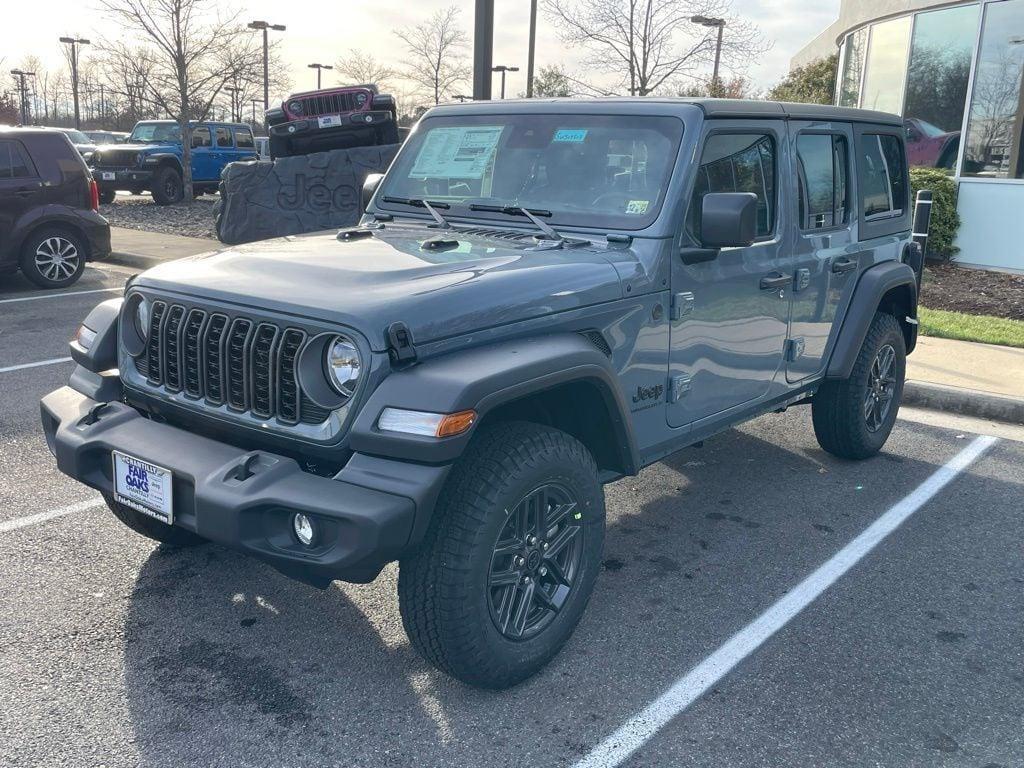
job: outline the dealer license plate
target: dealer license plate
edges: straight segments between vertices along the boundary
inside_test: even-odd
[[[318,119],[319,127],[322,128],[336,127],[342,125],[342,117],[338,114],[332,115],[320,116]]]
[[[115,181],[115,172],[102,172],[102,180],[107,181]]]
[[[168,524],[173,523],[172,490],[172,474],[170,470],[154,465],[129,455],[114,451],[113,456],[114,482],[115,497],[118,502]]]

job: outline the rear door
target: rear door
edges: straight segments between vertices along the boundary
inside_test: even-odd
[[[7,255],[5,246],[11,242],[15,227],[23,215],[41,202],[42,185],[33,162],[21,141],[3,138],[0,142],[0,255]]]
[[[839,123],[791,121],[790,129],[794,176],[797,186],[797,212],[793,224],[795,274],[790,322],[790,341],[787,347],[786,378],[789,383],[796,383],[822,370],[833,335],[839,331],[836,319],[842,317],[867,256],[857,243],[852,150],[854,138],[851,125]]]
[[[221,172],[225,165],[237,159],[235,150],[234,141],[230,128],[226,126],[217,126],[215,129],[215,144],[217,163],[216,174],[216,178],[219,178]]]
[[[256,149],[255,142],[251,129],[247,127],[234,127],[235,151],[233,160],[254,160],[258,157]]]
[[[784,121],[715,121],[705,124],[699,162],[680,243],[681,254],[700,248],[699,223],[702,197],[709,192],[752,192],[758,196],[757,240],[749,247],[724,249],[708,262],[686,264],[680,254],[673,258],[668,423],[672,428],[692,424],[767,397],[782,363],[788,323],[790,290],[793,271],[787,240],[791,231],[790,212],[779,201],[785,199],[780,169],[789,168],[787,133]]]

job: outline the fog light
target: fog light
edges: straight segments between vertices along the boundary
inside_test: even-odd
[[[301,513],[297,513],[292,516],[292,525],[294,533],[299,542],[305,546],[311,546],[315,538],[315,529],[312,520],[307,516]]]

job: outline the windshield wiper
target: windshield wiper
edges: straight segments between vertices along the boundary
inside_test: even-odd
[[[547,224],[538,218],[538,216],[551,217],[552,213],[546,210],[538,209],[529,209],[525,207],[511,205],[499,206],[495,205],[471,204],[468,209],[475,211],[501,213],[508,215],[515,215],[527,217],[544,235],[544,239],[560,242],[566,241],[564,237]]]
[[[424,208],[428,211],[438,224],[446,230],[452,228],[449,223],[436,209],[440,208],[449,209],[450,205],[446,203],[416,198],[404,198],[385,196],[383,202],[395,203]]]

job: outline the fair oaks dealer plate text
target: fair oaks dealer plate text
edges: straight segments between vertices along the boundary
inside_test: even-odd
[[[128,507],[168,524],[173,523],[172,490],[172,474],[170,470],[154,465],[132,456],[113,450],[114,489],[116,501]]]

